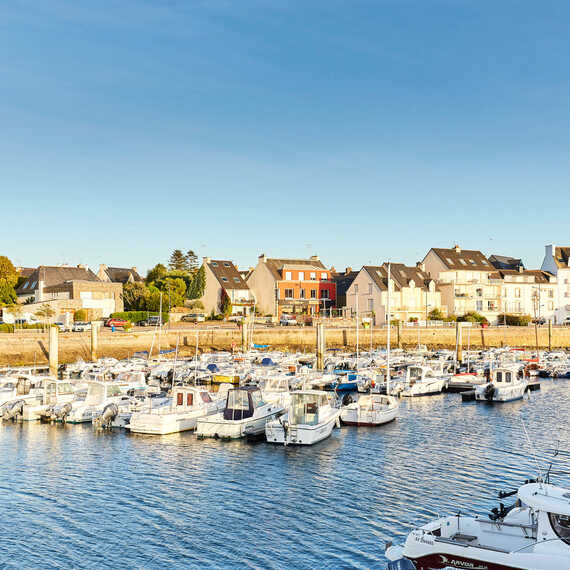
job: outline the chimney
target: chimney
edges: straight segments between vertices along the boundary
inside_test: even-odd
[[[455,244],[453,249],[454,249],[456,253],[460,253],[461,251],[461,249],[459,245]]]
[[[422,270],[420,271],[425,272],[425,265],[422,261],[418,261],[416,264],[417,269]]]
[[[258,258],[260,261],[266,263],[267,261],[266,255],[263,252]]]
[[[88,270],[88,266],[83,264],[79,264],[78,263],[77,268],[85,270]]]
[[[522,273],[524,269],[522,265],[523,264],[519,264],[518,269],[519,273]]]
[[[350,274],[351,272],[352,274],[352,267],[346,267],[345,272],[346,275]]]
[[[138,273],[137,267],[136,266],[132,266],[134,267],[131,267],[131,271],[136,272],[134,273]]]
[[[106,271],[108,268],[109,267],[105,264],[100,264],[99,271],[100,272]]]
[[[317,255],[313,255],[309,258],[313,261],[318,261],[316,262],[320,261],[319,256]]]
[[[211,262],[211,258],[209,257],[203,257],[203,263],[205,264],[209,264]]]

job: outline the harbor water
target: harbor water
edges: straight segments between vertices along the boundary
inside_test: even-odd
[[[343,427],[318,445],[300,448],[239,441],[199,440],[190,432],[165,436],[141,436],[119,431],[95,431],[91,425],[7,423],[0,426],[0,567],[173,568],[385,568],[384,549],[385,541],[402,541],[411,528],[442,514],[487,512],[497,504],[497,491],[511,490],[545,466],[558,442],[560,450],[553,468],[552,482],[567,487],[570,483],[568,415],[570,411],[570,382],[566,380],[543,380],[541,389],[522,401],[499,405],[462,403],[459,394],[447,394],[402,401],[398,420],[378,428]]]

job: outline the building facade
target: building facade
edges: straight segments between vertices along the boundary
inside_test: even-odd
[[[554,317],[554,322],[560,324],[567,322],[570,317],[570,246],[564,247],[558,247],[553,244],[545,245],[545,255],[541,269],[556,276],[557,285],[555,302],[556,306]]]
[[[248,277],[248,284],[255,296],[259,312],[267,315],[280,316],[284,314],[301,314],[314,315],[323,312],[328,315],[336,304],[336,284],[332,278],[331,272],[315,255],[308,259],[283,259],[267,258],[263,253],[258,259],[258,263]]]

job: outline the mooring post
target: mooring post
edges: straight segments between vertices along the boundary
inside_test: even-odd
[[[50,326],[49,331],[49,365],[50,375],[57,378],[58,372],[58,338],[59,328],[56,326]]]
[[[98,323],[92,323],[91,334],[91,359],[94,363],[97,359],[98,343],[98,339],[99,327]]]
[[[397,344],[398,348],[401,348],[401,322],[399,319],[397,322]]]
[[[548,324],[548,348],[549,352],[552,351],[552,321],[553,320],[549,319]]]
[[[324,350],[325,352],[324,324],[319,323],[316,328],[316,348],[317,366],[317,370],[322,371],[324,368]]]
[[[241,337],[242,353],[246,353],[248,349],[248,324],[247,319],[244,319],[242,323],[241,332]]]
[[[457,355],[456,357],[457,361],[461,364],[463,359],[462,350],[462,326],[460,322],[456,322],[456,339]]]

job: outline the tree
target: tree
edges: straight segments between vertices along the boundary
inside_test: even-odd
[[[13,287],[6,278],[0,278],[0,306],[7,305],[11,305],[17,301],[17,296]]]
[[[159,263],[159,264],[155,265],[152,269],[148,271],[147,275],[146,280],[147,285],[149,285],[158,279],[162,278],[166,275],[168,271],[164,265]]]
[[[38,318],[45,323],[55,315],[54,310],[49,304],[45,303],[34,313]]]
[[[13,288],[17,285],[19,275],[14,266],[8,257],[4,256],[0,256],[0,280],[5,280],[8,286]]]
[[[231,301],[225,289],[222,289],[221,297],[220,302],[220,312],[226,317],[230,316],[232,312],[232,306]]]
[[[77,322],[85,322],[87,319],[87,311],[84,309],[80,309],[74,312],[74,321]]]
[[[136,311],[145,310],[146,301],[149,296],[149,291],[144,283],[137,282],[133,283],[127,283],[123,285],[123,302],[126,311]]]
[[[172,253],[169,259],[168,265],[170,270],[188,271],[188,262],[186,257],[181,250],[177,249],[172,252]]]
[[[444,316],[442,312],[439,308],[434,308],[433,310],[429,312],[428,316],[428,320],[436,321],[443,320]]]
[[[183,306],[186,292],[186,284],[184,279],[168,275],[154,282],[156,288],[163,293],[163,308],[165,309],[177,306]]]
[[[199,268],[198,257],[193,250],[189,250],[186,254],[186,258],[187,268],[190,273],[195,276],[195,275]]]
[[[204,294],[206,282],[205,267],[202,265],[195,275],[189,288],[187,292],[187,298],[192,299],[197,299],[201,298]]]

